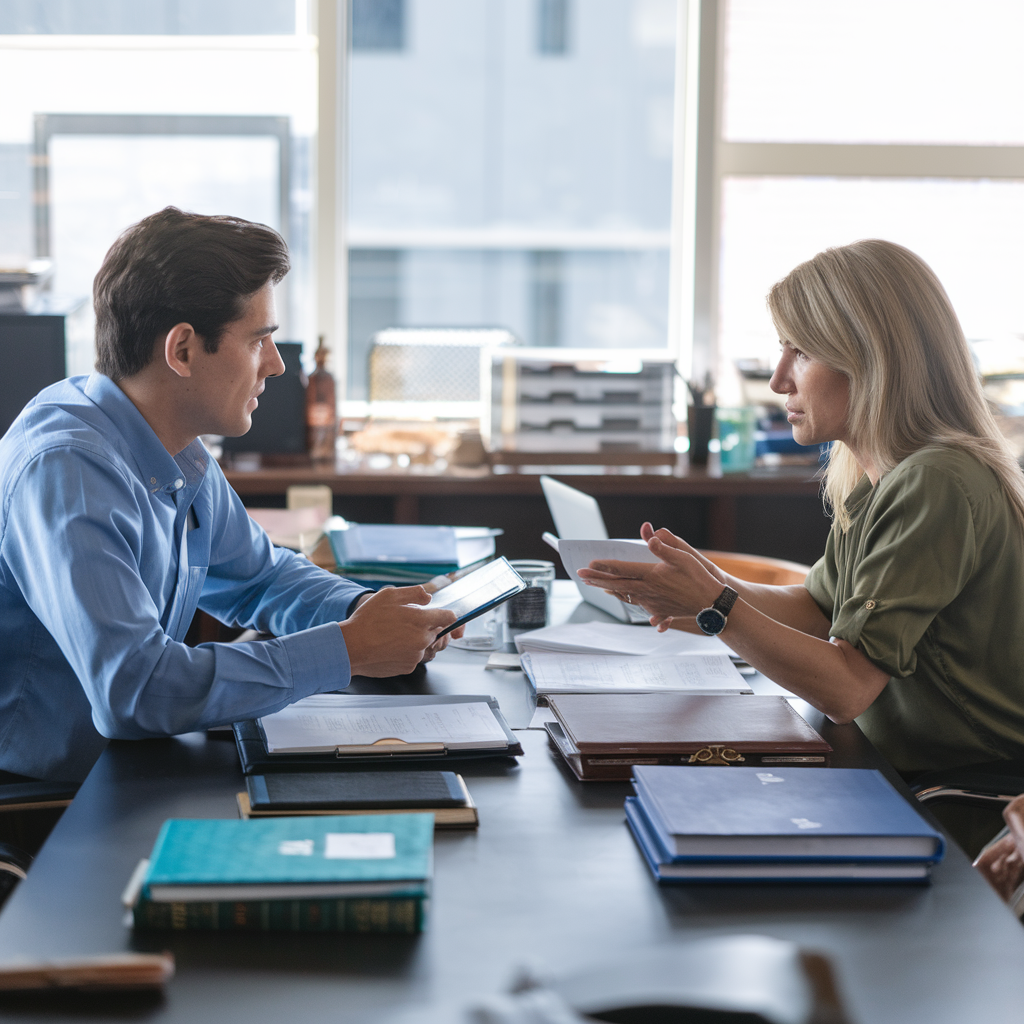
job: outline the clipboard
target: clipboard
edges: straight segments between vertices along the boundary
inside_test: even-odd
[[[258,720],[253,719],[234,723],[232,727],[243,773],[247,775],[281,772],[360,770],[369,765],[385,769],[429,765],[438,767],[450,762],[519,756],[523,754],[522,746],[509,727],[500,710],[497,700],[488,695],[397,695],[351,694],[351,707],[386,708],[390,706],[417,706],[435,704],[486,702],[506,737],[508,746],[447,750],[443,743],[411,744],[394,741],[342,748],[329,752],[269,754],[266,739]]]

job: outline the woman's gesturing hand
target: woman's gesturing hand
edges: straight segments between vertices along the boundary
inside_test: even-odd
[[[641,537],[647,542],[649,550],[660,559],[658,563],[642,563],[619,561],[593,561],[588,568],[579,570],[579,576],[589,585],[598,587],[626,602],[640,606],[650,613],[652,623],[663,629],[669,626],[673,617],[691,617],[714,601],[722,590],[723,582],[714,567],[687,543],[667,530],[654,531],[648,522],[641,528]]]

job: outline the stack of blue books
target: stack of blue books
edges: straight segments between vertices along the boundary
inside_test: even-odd
[[[409,585],[424,583],[437,576],[462,570],[493,557],[495,553],[495,538],[503,531],[488,528],[390,524],[356,524],[337,516],[329,518],[324,528],[331,544],[338,570],[343,575],[372,587],[386,584]]]
[[[864,769],[788,768],[771,771],[755,767],[701,768],[666,766],[635,766],[634,781],[637,797],[626,798],[626,821],[658,882],[694,883],[701,882],[928,882],[932,865],[942,859],[945,841],[877,771]]]

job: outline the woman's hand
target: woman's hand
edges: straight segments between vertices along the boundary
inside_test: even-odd
[[[974,863],[1004,901],[1008,901],[1024,880],[1024,796],[1019,796],[1006,806],[1002,814],[1009,828],[1008,834],[986,848]]]
[[[690,617],[711,604],[721,593],[724,582],[719,572],[687,543],[667,530],[654,531],[648,522],[641,528],[641,537],[647,541],[649,550],[659,558],[658,563],[642,563],[619,561],[593,561],[588,568],[579,570],[578,575],[589,585],[598,587],[628,603],[640,606],[650,613],[652,623],[661,630],[668,629],[674,617]]]

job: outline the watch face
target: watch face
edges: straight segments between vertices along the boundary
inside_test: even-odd
[[[726,617],[719,611],[713,607],[709,607],[702,610],[697,614],[696,619],[697,624],[701,630],[707,634],[715,635],[721,632],[724,628],[726,624]]]

